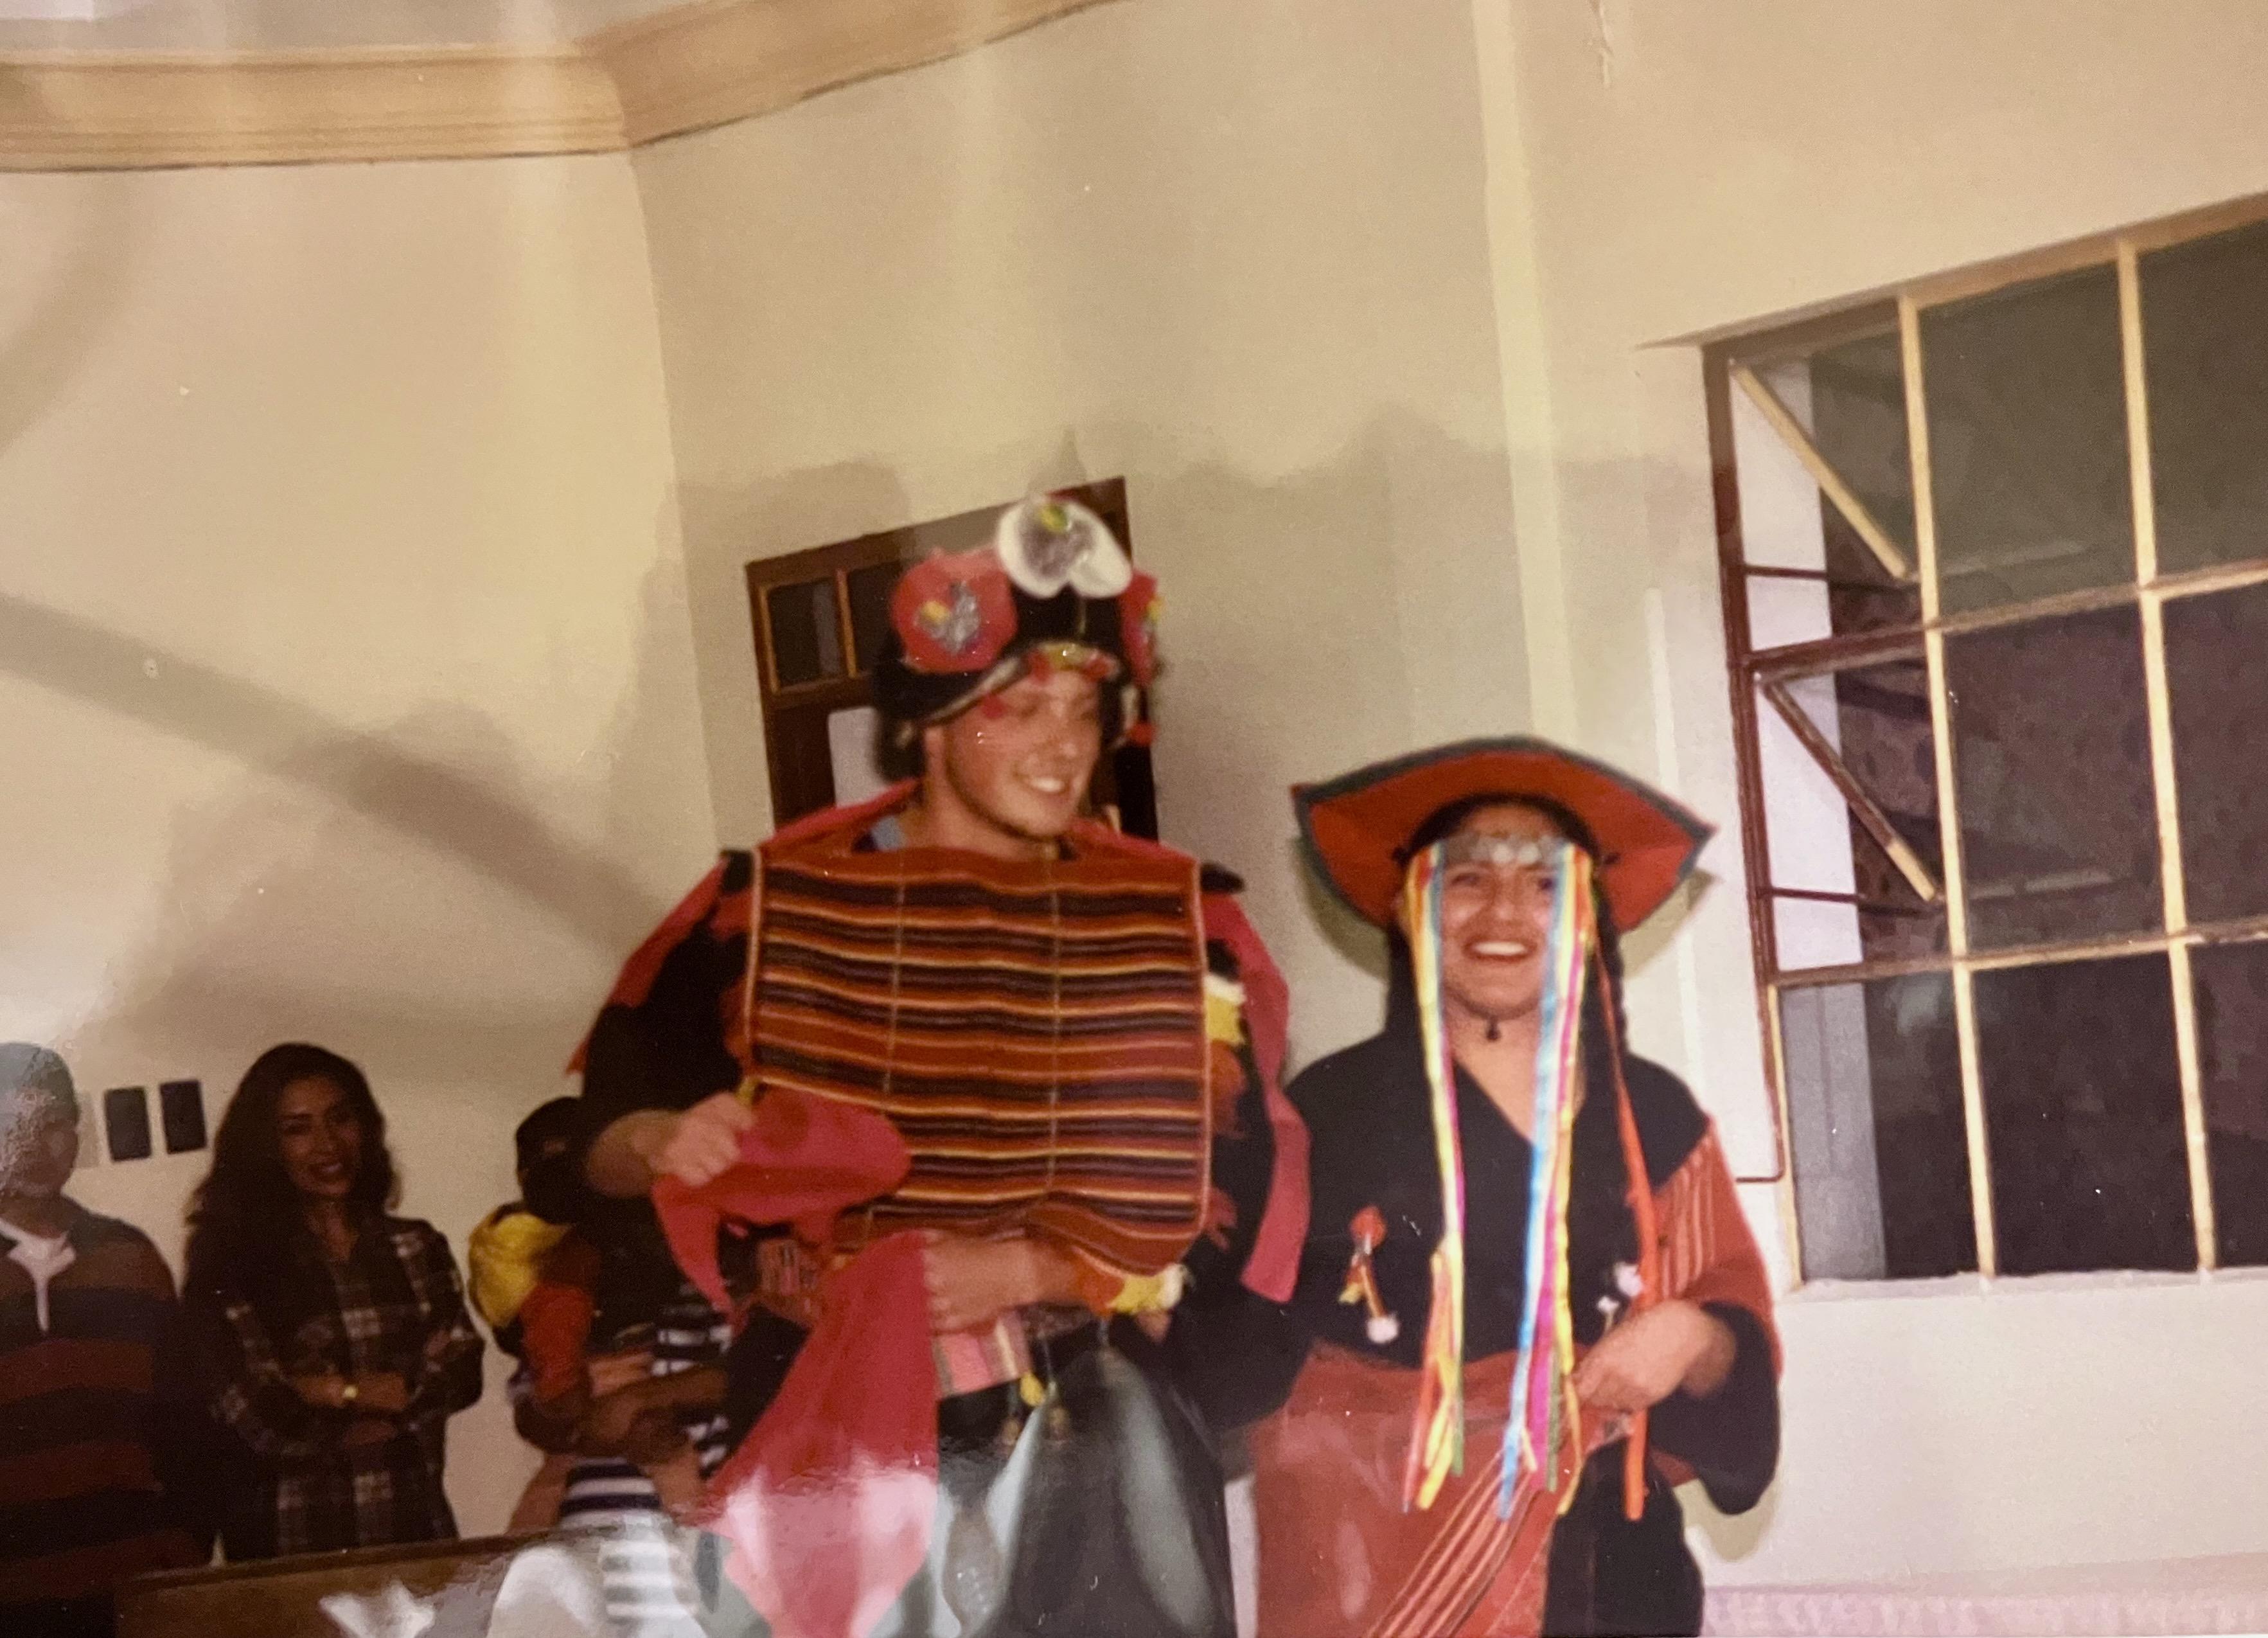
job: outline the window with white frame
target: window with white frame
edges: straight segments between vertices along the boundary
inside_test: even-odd
[[[2268,200],[1910,289],[1888,301],[1712,347],[1707,372],[1754,940],[1806,1278],[1867,1279],[2268,1264]]]

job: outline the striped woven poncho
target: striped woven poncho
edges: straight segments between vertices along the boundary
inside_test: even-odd
[[[844,1243],[920,1227],[989,1235],[1021,1227],[1044,1231],[1091,1267],[1105,1306],[1126,1280],[1152,1278],[1176,1262],[1202,1226],[1210,1184],[1213,1064],[1205,1033],[1205,949],[1196,863],[1164,852],[1086,844],[1076,856],[1033,867],[928,849],[859,850],[860,826],[843,826],[765,848],[756,886],[761,934],[750,971],[754,1076],[759,1091],[784,1087],[869,1108],[891,1120],[913,1156],[906,1181],[840,1231]]]

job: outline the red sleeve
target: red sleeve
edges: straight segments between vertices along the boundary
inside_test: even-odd
[[[1264,945],[1233,897],[1219,893],[1204,897],[1203,912],[1206,936],[1225,945],[1235,958],[1245,998],[1244,1015],[1274,1142],[1273,1172],[1258,1232],[1242,1276],[1245,1285],[1258,1295],[1279,1304],[1291,1299],[1309,1215],[1307,1129],[1281,1088],[1287,1051],[1289,989]]]
[[[595,1248],[578,1234],[562,1242],[546,1258],[543,1273],[519,1311],[524,1349],[533,1374],[534,1397],[540,1401],[554,1399],[581,1386],[585,1380],[585,1349],[596,1311],[593,1294],[597,1259]]]
[[[1727,1325],[1735,1340],[1734,1361],[1725,1383],[1705,1400],[1677,1392],[1652,1408],[1648,1438],[1673,1483],[1697,1476],[1721,1512],[1742,1513],[1759,1502],[1776,1470],[1779,1442],[1778,1377],[1781,1362],[1769,1275],[1741,1207],[1730,1171],[1712,1131],[1653,1196],[1665,1295],[1699,1304]]]

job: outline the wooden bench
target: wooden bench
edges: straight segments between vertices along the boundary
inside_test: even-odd
[[[322,1598],[342,1593],[376,1598],[397,1582],[416,1598],[436,1600],[435,1619],[423,1638],[482,1638],[499,1583],[511,1557],[532,1544],[529,1537],[496,1537],[424,1546],[363,1549],[137,1577],[120,1589],[119,1638],[337,1638],[340,1630],[320,1609]]]

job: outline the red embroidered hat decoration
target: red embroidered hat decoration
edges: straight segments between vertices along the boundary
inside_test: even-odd
[[[933,557],[909,565],[893,590],[890,628],[874,670],[877,700],[902,744],[918,727],[946,721],[1023,677],[1067,670],[1084,672],[1103,690],[1111,742],[1148,742],[1144,696],[1156,676],[1158,594],[1155,577],[1137,573],[1123,546],[1101,516],[1069,498],[1039,494],[1002,513],[988,545],[969,551]]]
[[[906,663],[917,671],[931,675],[968,674],[990,669],[1016,632],[1017,621],[1011,581],[996,553],[981,550],[932,557],[910,565],[900,577],[891,598],[892,622],[903,646]]]

